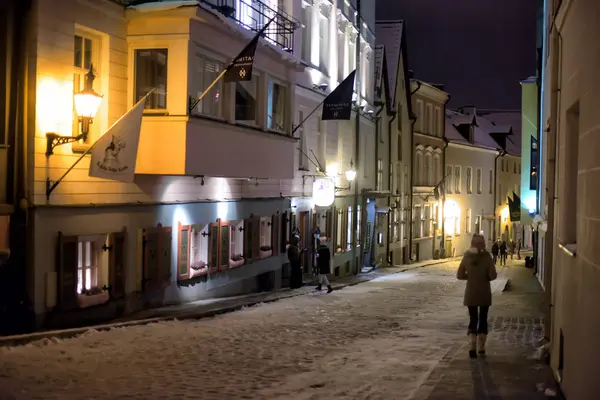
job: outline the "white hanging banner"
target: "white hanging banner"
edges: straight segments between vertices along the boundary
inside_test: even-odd
[[[313,200],[315,205],[321,207],[327,207],[334,203],[335,197],[335,183],[333,179],[329,178],[319,178],[314,181],[313,186]]]
[[[147,96],[140,100],[140,101],[109,128],[106,132],[93,146],[91,150],[91,161],[89,171],[89,176],[124,182],[133,182],[134,180],[136,163],[141,127],[143,112]]]

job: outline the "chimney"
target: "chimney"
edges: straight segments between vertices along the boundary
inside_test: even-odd
[[[472,105],[466,105],[458,108],[458,111],[463,114],[467,115],[471,115],[475,116],[476,114],[476,107]]]

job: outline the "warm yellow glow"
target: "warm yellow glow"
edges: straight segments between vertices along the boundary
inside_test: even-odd
[[[347,181],[351,182],[355,179],[357,172],[352,168],[346,171],[345,170],[345,174]]]
[[[338,175],[339,171],[339,164],[336,162],[327,165],[326,170],[327,175],[331,177],[335,177]]]
[[[53,132],[63,135],[68,135],[72,132],[73,112],[72,114],[73,88],[71,81],[59,81],[53,78],[47,77],[43,77],[38,81],[36,99],[36,110],[37,126],[41,134],[44,135],[49,132]]]
[[[509,216],[509,209],[507,205],[500,210],[500,213],[502,221],[507,221],[507,220]]]
[[[102,100],[102,96],[89,92],[81,92],[74,95],[74,99],[76,111],[79,117],[88,117],[93,118],[96,114]]]
[[[445,222],[444,227],[446,235],[454,235],[460,233],[460,208],[456,201],[452,200],[446,200],[444,207],[444,214]]]

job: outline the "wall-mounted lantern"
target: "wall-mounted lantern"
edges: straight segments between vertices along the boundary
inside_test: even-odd
[[[335,190],[338,191],[350,190],[351,188],[352,183],[355,179],[358,172],[354,169],[354,165],[352,159],[350,161],[350,167],[349,169],[345,171],[345,175],[346,179],[348,182],[348,186],[346,187],[335,187]]]
[[[62,136],[55,133],[46,133],[47,145],[46,155],[49,156],[53,154],[53,149],[57,146],[78,141],[83,139],[85,141],[89,132],[89,128],[97,112],[102,100],[102,96],[96,93],[93,89],[93,82],[95,78],[93,71],[93,66],[90,66],[90,70],[85,76],[84,89],[74,95],[74,100],[76,112],[81,126],[81,134],[74,136]]]

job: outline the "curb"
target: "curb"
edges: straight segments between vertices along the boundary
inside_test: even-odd
[[[25,345],[32,342],[53,338],[62,339],[70,339],[81,335],[89,331],[107,331],[112,329],[147,325],[160,322],[166,322],[178,320],[197,320],[213,317],[238,311],[246,307],[252,307],[261,303],[266,304],[282,300],[305,295],[312,293],[310,290],[305,292],[286,294],[270,299],[253,300],[230,306],[226,306],[212,310],[185,314],[174,316],[162,316],[143,319],[68,329],[37,332],[26,334],[0,337],[0,347],[11,347]],[[345,288],[354,286],[371,281],[377,278],[375,274],[367,276],[379,270],[393,269],[391,268],[380,268],[365,274],[365,278],[353,282],[336,284],[332,282],[333,291],[337,291]],[[406,268],[398,271],[390,271],[387,275],[392,275],[447,262],[455,260],[453,259],[446,259],[443,261],[434,262],[410,268]]]

